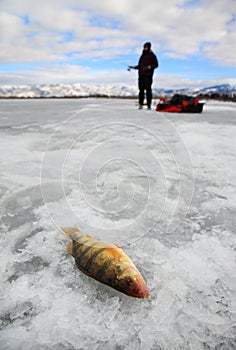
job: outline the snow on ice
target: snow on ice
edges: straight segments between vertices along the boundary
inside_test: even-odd
[[[236,171],[235,135],[236,131],[236,105],[232,103],[207,102],[202,114],[162,114],[147,110],[138,111],[133,100],[62,99],[58,100],[0,100],[0,165],[1,220],[0,333],[0,350],[75,349],[146,349],[164,350],[179,349],[204,350],[209,349],[236,349],[235,326],[235,283]],[[84,232],[101,239],[122,245],[146,279],[150,292],[150,298],[140,300],[128,297],[82,274],[75,266],[74,261],[66,250],[69,240],[59,231],[60,226],[76,225]]]

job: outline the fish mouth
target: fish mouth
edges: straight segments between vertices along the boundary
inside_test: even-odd
[[[148,287],[147,287],[146,283],[141,275],[138,275],[136,279],[134,280],[128,279],[130,280],[126,280],[126,284],[129,284],[126,294],[127,294],[130,296],[138,298],[147,298],[149,295]]]
[[[147,298],[149,296],[149,292],[146,284],[144,280],[142,278],[142,281],[139,281],[138,285],[138,289],[137,293],[135,293],[134,297],[139,298]]]

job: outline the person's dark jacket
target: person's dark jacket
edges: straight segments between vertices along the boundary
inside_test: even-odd
[[[143,52],[139,60],[139,61],[138,65],[133,68],[140,70],[139,71],[139,76],[148,76],[152,77],[154,72],[154,69],[158,67],[158,61],[156,56],[151,50],[147,51],[143,50]]]

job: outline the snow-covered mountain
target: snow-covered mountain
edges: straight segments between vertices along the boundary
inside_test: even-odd
[[[107,85],[97,85],[89,86],[77,83],[79,84],[67,84],[45,85],[19,85],[7,86],[9,85],[0,86],[0,97],[12,97],[25,98],[48,97],[78,97],[101,96],[134,96],[137,94],[137,90],[136,86],[129,86]]]
[[[101,96],[133,97],[137,95],[137,86],[121,85],[96,85],[90,86],[77,83],[78,84],[67,84],[45,85],[4,85],[0,86],[0,97],[5,98],[11,98],[15,97],[20,98],[28,98],[51,97],[78,97]],[[178,93],[191,95],[204,94],[210,94],[217,93],[221,95],[225,94],[233,96],[232,95],[236,94],[236,87],[228,84],[224,84],[215,86],[205,87],[200,89],[196,88],[170,89],[153,89],[154,94],[159,95],[171,95]]]
[[[229,84],[220,84],[222,85],[218,85],[200,88],[192,88],[172,89],[154,89],[154,92],[158,94],[159,95],[172,95],[176,93],[191,95],[208,94],[210,95],[215,94],[223,95],[225,94],[231,96],[235,95],[236,93],[236,86],[233,86]]]
[[[201,93],[212,93],[227,94],[236,93],[236,86],[232,86],[229,84],[220,84],[222,85],[217,85],[203,88],[201,89]]]

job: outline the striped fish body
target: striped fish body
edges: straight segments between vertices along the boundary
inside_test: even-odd
[[[72,240],[68,247],[68,251],[74,258],[77,266],[83,273],[129,296],[140,298],[144,298],[148,296],[148,288],[142,276],[130,259],[121,247],[97,240],[87,235],[82,235],[76,226],[71,228],[62,228],[62,231]]]

